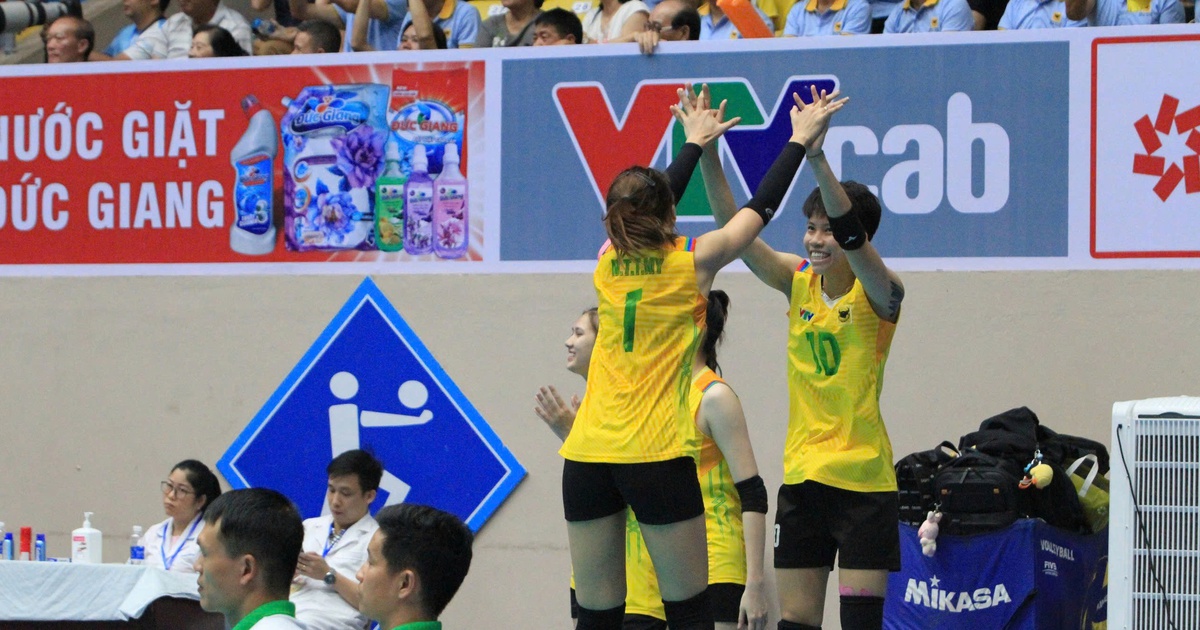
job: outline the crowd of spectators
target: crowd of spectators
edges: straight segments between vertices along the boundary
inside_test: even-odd
[[[167,17],[169,0],[123,0],[123,12],[130,22],[101,50],[96,48],[95,30],[86,19],[65,15],[44,25],[42,33],[47,63],[86,61],[365,51],[637,42],[643,52],[652,53],[660,41],[741,39],[740,32],[715,0],[548,0],[558,6],[545,7],[546,0],[251,0],[252,10],[275,13],[273,18],[251,20],[217,0],[178,0],[179,11]],[[1158,24],[1181,23],[1188,19],[1182,0],[757,0],[755,10],[766,25],[779,37]]]

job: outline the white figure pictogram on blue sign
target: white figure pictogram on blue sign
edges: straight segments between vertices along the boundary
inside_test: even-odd
[[[372,512],[386,505],[408,501],[431,505],[455,513],[477,531],[526,474],[524,470],[372,281],[367,278],[217,464],[232,487],[268,487],[281,491],[295,502],[306,518],[324,512],[325,467],[332,458],[350,449],[366,448],[384,463],[385,472]]]

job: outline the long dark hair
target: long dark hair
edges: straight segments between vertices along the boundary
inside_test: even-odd
[[[619,255],[623,256],[633,253],[660,250],[677,238],[675,226],[674,200],[667,177],[657,170],[635,166],[624,171],[616,177],[609,189],[606,199],[607,210],[603,219],[609,239]]]
[[[205,502],[201,510],[202,514],[222,493],[219,482],[215,474],[203,463],[197,460],[191,459],[179,462],[171,470],[180,470],[184,472],[197,497],[205,497]]]
[[[194,34],[206,32],[209,33],[210,43],[215,57],[232,57],[247,56],[248,54],[236,41],[232,34],[224,28],[215,24],[206,24],[195,29]]]
[[[707,328],[701,348],[704,353],[706,366],[720,375],[721,370],[717,360],[717,347],[722,341],[730,303],[727,293],[721,290],[711,290],[709,294],[706,316]]]

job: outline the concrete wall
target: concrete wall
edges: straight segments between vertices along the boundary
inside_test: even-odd
[[[123,561],[130,526],[162,520],[158,483],[174,462],[191,456],[214,464],[356,287],[357,277],[273,277],[0,279],[0,418],[0,517],[12,530],[24,524],[48,534],[50,556],[68,555],[67,535],[89,509],[106,538],[105,560]],[[959,437],[982,419],[1010,407],[1027,404],[1053,429],[1108,442],[1113,401],[1200,392],[1200,309],[1195,272],[1040,272],[1036,273],[904,273],[908,294],[888,368],[882,404],[897,456]],[[558,442],[532,413],[532,394],[543,383],[582,393],[582,381],[565,371],[563,341],[578,311],[595,301],[587,275],[439,276],[380,276],[377,283],[530,473],[479,534],[472,573],[444,617],[451,627],[567,628],[568,557],[560,503]],[[715,283],[733,297],[728,336],[720,356],[726,376],[743,400],[763,475],[773,492],[781,478],[781,446],[786,428],[785,301],[747,273],[726,273]],[[825,628],[838,628],[836,599],[830,599]]]

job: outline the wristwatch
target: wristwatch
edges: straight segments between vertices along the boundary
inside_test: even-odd
[[[337,575],[331,568],[325,575],[323,579],[324,583],[328,585],[333,586],[336,582]]]

